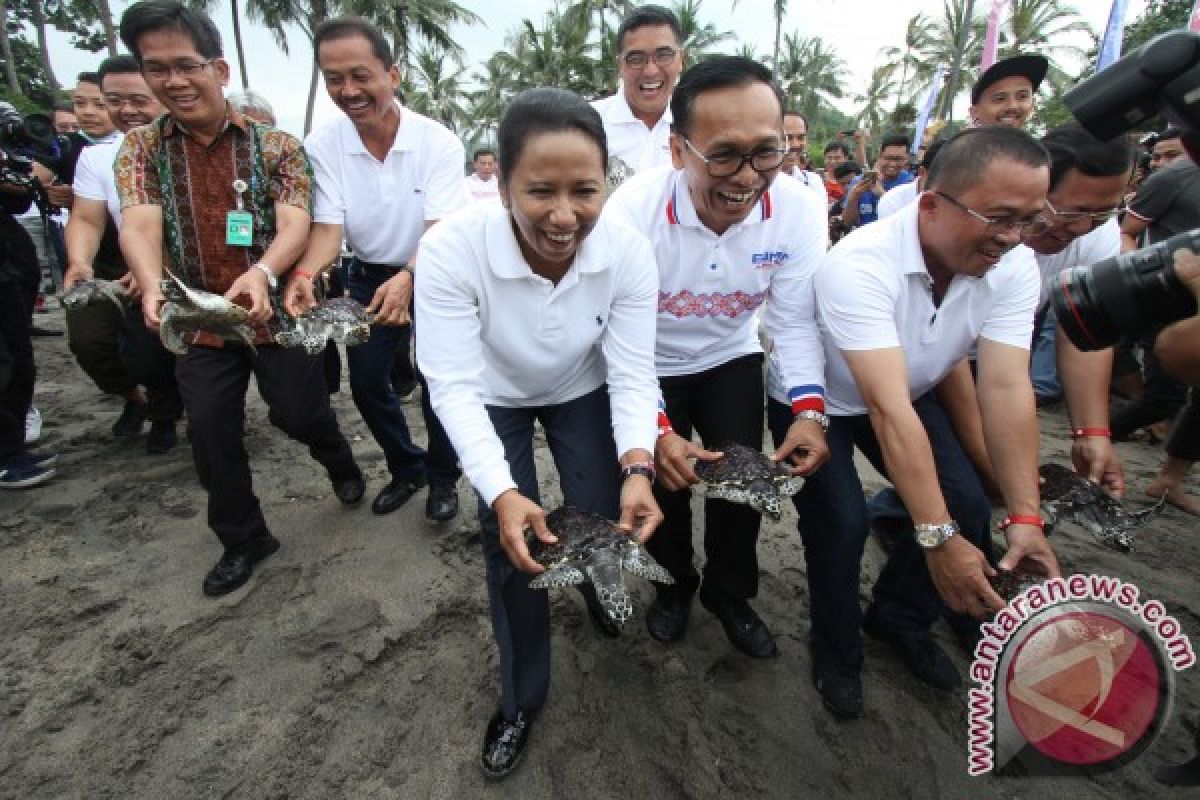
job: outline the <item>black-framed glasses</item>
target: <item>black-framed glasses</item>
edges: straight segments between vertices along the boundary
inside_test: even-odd
[[[957,199],[940,190],[934,190],[934,194],[947,200],[950,204],[984,224],[989,230],[996,231],[1015,232],[1022,235],[1026,230],[1040,221],[1040,215],[1026,219],[1016,219],[1009,217],[989,217],[967,206]]]
[[[177,73],[183,78],[194,78],[204,69],[214,62],[216,58],[199,61],[190,60],[177,62],[173,64],[149,63],[143,64],[142,69],[143,74],[147,79],[159,81],[165,80],[173,73]]]
[[[671,64],[680,51],[671,47],[664,46],[656,49],[650,53],[638,50],[626,52],[622,57],[623,63],[632,68],[644,68],[651,58],[657,66],[664,67]]]
[[[145,110],[153,108],[157,102],[156,99],[148,95],[136,94],[128,94],[124,95],[116,93],[107,93],[102,96],[107,107],[114,109],[118,109],[127,104],[131,105],[137,110]]]
[[[759,173],[769,172],[780,167],[788,151],[787,147],[758,148],[748,153],[743,153],[736,151],[721,151],[714,155],[705,156],[685,137],[681,137],[687,148],[705,164],[709,175],[715,178],[729,177],[741,171],[744,164],[749,163],[752,169]]]
[[[1111,209],[1101,212],[1071,211],[1061,211],[1055,208],[1047,198],[1044,209],[1051,215],[1046,218],[1046,222],[1055,222],[1070,225],[1087,220],[1092,227],[1102,225],[1124,210],[1123,205],[1119,205]]]

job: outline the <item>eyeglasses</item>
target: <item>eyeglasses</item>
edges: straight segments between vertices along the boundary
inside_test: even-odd
[[[984,224],[989,230],[1011,232],[1022,234],[1029,228],[1039,222],[1040,216],[1020,220],[1007,217],[999,218],[988,217],[970,208],[955,198],[939,190],[933,190],[935,194],[947,200],[950,204]]]
[[[674,48],[664,46],[656,49],[651,53],[636,50],[625,53],[622,57],[623,63],[632,68],[644,68],[651,58],[657,66],[664,67],[672,63],[679,51]]]
[[[1106,211],[1098,212],[1072,211],[1058,211],[1047,198],[1044,209],[1059,222],[1068,225],[1087,220],[1093,228],[1105,223],[1123,210],[1123,206],[1118,206]],[[1046,218],[1047,223],[1051,222],[1050,218]]]
[[[687,138],[681,137],[686,146],[705,164],[709,175],[715,178],[729,177],[741,171],[744,164],[749,163],[752,169],[760,174],[769,172],[779,167],[788,151],[787,147],[760,148],[744,154],[736,151],[722,152],[707,157],[699,152]]]
[[[152,108],[156,102],[155,98],[145,95],[137,94],[125,95],[110,93],[103,96],[105,104],[111,108],[118,109],[122,107],[126,104],[131,104],[136,110],[146,110]]]
[[[149,80],[161,81],[167,79],[172,73],[176,73],[182,78],[194,78],[204,69],[213,63],[216,59],[208,59],[203,61],[184,61],[171,64],[148,63],[142,65],[142,71],[145,77]]]

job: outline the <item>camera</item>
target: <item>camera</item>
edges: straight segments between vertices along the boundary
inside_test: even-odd
[[[60,183],[72,183],[76,154],[87,142],[77,134],[59,134],[55,131],[50,116],[34,113],[23,116],[9,103],[0,103],[0,174],[5,182],[23,184],[30,180],[33,161],[40,163],[53,173]]]
[[[1074,267],[1048,278],[1048,291],[1060,324],[1071,341],[1082,350],[1099,350],[1114,344],[1121,338],[1196,315],[1196,297],[1177,279],[1172,254],[1184,247],[1200,254],[1200,228],[1088,267]],[[1200,151],[1200,35],[1186,31],[1172,31],[1158,36],[1064,95],[1063,101],[1082,126],[1099,139],[1109,139],[1125,133],[1158,114],[1184,130],[1183,141],[1193,159]]]

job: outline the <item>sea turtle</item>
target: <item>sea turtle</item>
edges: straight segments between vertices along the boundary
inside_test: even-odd
[[[292,324],[275,335],[276,343],[286,347],[303,347],[310,354],[317,354],[323,351],[328,340],[349,346],[361,344],[369,338],[372,318],[360,303],[348,297],[340,297],[323,301],[293,320]]]
[[[167,270],[167,277],[162,280],[160,285],[166,301],[160,311],[160,338],[166,349],[179,355],[186,354],[188,346],[183,337],[187,334],[203,331],[218,336],[224,340],[242,342],[253,349],[254,330],[249,324],[248,311],[220,295],[188,287]]]
[[[989,581],[996,593],[1000,595],[1005,602],[1010,602],[1015,596],[1028,589],[1043,582],[1047,576],[996,568],[996,576],[990,577]]]
[[[1071,469],[1060,464],[1046,463],[1038,469],[1043,482],[1040,487],[1042,514],[1046,523],[1046,533],[1050,532],[1059,519],[1067,515],[1096,538],[1101,544],[1121,552],[1128,552],[1132,549],[1134,531],[1147,523],[1165,505],[1165,499],[1150,507],[1137,511],[1127,512],[1119,501],[1100,486],[1080,476]]]
[[[568,506],[562,506],[546,516],[546,525],[559,539],[555,544],[546,544],[534,538],[531,549],[532,557],[547,569],[528,583],[531,589],[544,589],[589,583],[594,586],[602,607],[615,623],[621,625],[633,614],[632,600],[623,580],[625,572],[665,584],[675,583],[670,574],[656,562],[635,538],[604,517]]]
[[[619,156],[611,155],[608,161],[606,179],[608,190],[611,192],[620,187],[623,183],[634,174],[634,170],[623,160]]]
[[[71,288],[62,294],[60,301],[64,309],[69,311],[111,300],[123,314],[130,297],[129,289],[117,281],[101,279],[92,279],[78,282]]]
[[[797,493],[803,484],[803,479],[789,474],[785,465],[773,461],[758,450],[739,444],[730,443],[716,449],[724,453],[722,457],[714,461],[696,461],[695,474],[705,482],[707,496],[747,505],[777,521],[782,517],[782,500]]]

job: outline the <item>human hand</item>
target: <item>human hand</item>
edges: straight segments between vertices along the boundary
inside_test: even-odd
[[[285,310],[293,317],[298,317],[317,304],[312,277],[294,270],[290,273],[284,292],[283,301]]]
[[[816,420],[798,417],[792,423],[779,447],[771,457],[773,461],[780,462],[786,460],[792,465],[788,470],[794,475],[811,476],[830,456],[824,430]]]
[[[1071,455],[1072,462],[1078,474],[1103,487],[1117,497],[1123,496],[1125,489],[1123,466],[1108,436],[1079,436],[1073,440]]]
[[[662,522],[664,518],[654,498],[651,481],[644,475],[634,474],[626,478],[623,482],[620,495],[620,516],[618,524],[622,529],[634,534],[640,542],[645,542]]]
[[[677,491],[700,482],[693,469],[689,459],[697,459],[705,461],[714,461],[724,454],[718,451],[711,452],[678,435],[672,431],[659,438],[655,450],[655,464],[659,482],[669,491]]]
[[[524,572],[532,574],[543,572],[545,568],[533,559],[525,540],[525,529],[532,529],[535,536],[543,542],[549,544],[555,543],[557,539],[549,530],[545,522],[545,512],[541,507],[522,495],[515,489],[509,489],[497,497],[492,506],[497,515],[498,521],[500,544],[515,567]]]
[[[151,330],[158,330],[160,323],[160,309],[164,301],[161,291],[156,287],[151,290],[148,289],[142,293],[142,307],[145,324]]]
[[[116,281],[118,284],[126,288],[131,298],[135,299],[140,298],[142,293],[133,273],[130,271]]]
[[[373,323],[384,325],[403,325],[410,321],[409,308],[413,285],[413,276],[408,270],[402,269],[394,276],[379,286],[366,310],[370,314],[374,314]]]
[[[250,299],[251,305],[248,311],[251,322],[264,323],[271,318],[272,313],[267,276],[261,269],[255,267],[249,269],[237,278],[223,297],[232,301],[243,295]]]
[[[1044,576],[1048,578],[1062,577],[1056,557],[1041,528],[1037,525],[1019,524],[1010,524],[1004,533],[1008,548],[998,567],[1003,570]]]
[[[63,288],[64,292],[71,289],[77,284],[84,281],[92,280],[94,277],[94,271],[91,264],[77,263],[69,266],[63,278]]]
[[[982,617],[991,612],[997,612],[1004,608],[1005,602],[995,591],[987,579],[997,574],[981,551],[960,534],[955,534],[938,547],[926,551],[926,561],[932,579],[942,599],[952,610]]]
[[[47,197],[53,206],[69,210],[72,206],[74,197],[73,189],[70,185],[55,183],[44,185]]]
[[[1176,274],[1182,283],[1190,289],[1200,303],[1200,255],[1195,254],[1189,248],[1182,248],[1174,252],[1173,259]]]

